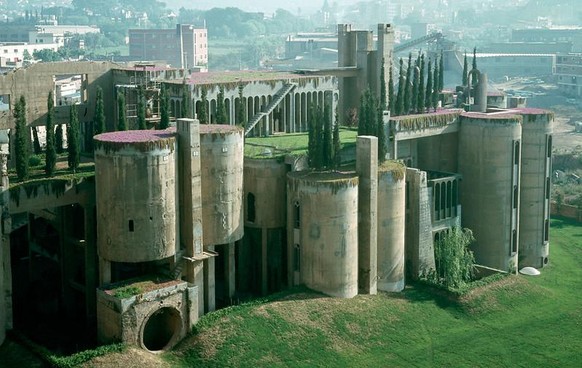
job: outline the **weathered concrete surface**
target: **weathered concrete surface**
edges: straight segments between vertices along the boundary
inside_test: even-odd
[[[519,233],[519,172],[521,129],[521,117],[513,115],[497,116],[489,116],[482,114],[465,113],[462,117],[459,142],[459,173],[464,177],[460,184],[460,201],[463,208],[462,225],[472,230],[476,240],[473,248],[477,264],[506,271],[517,267],[517,248]]]
[[[350,298],[357,295],[358,289],[358,177],[352,174],[300,172],[288,173],[288,264],[290,285],[304,284],[313,289],[335,297]]]
[[[190,288],[186,282],[179,281],[167,282],[163,287],[154,290],[141,292],[133,296],[116,297],[116,289],[97,289],[97,296],[98,340],[102,343],[108,343],[121,342],[137,346],[150,351],[168,350],[186,335],[198,318],[198,290],[195,286]],[[148,322],[160,312],[169,311],[179,318],[175,319],[162,320],[159,333],[167,335],[165,341],[154,349],[148,343],[150,331],[147,326]]]
[[[373,136],[357,136],[356,172],[359,176],[358,197],[358,285],[360,293],[373,295],[377,293],[377,268],[378,204],[378,138]]]
[[[201,186],[200,149],[199,120],[191,119],[177,119],[177,126],[179,150],[178,168],[179,182],[180,244],[185,250],[185,256],[194,259],[203,253],[202,201]],[[190,283],[196,285],[199,291],[204,289],[203,261],[198,260],[186,263],[186,280]],[[204,293],[200,291],[198,302],[200,315],[204,315]]]
[[[243,162],[244,152],[243,131],[240,127],[220,125],[200,125],[200,145],[202,196],[203,228],[204,246],[226,244],[241,239],[244,233],[243,216]]]
[[[89,177],[72,180],[64,179],[56,179],[37,182],[31,182],[16,186],[9,190],[10,206],[10,214],[14,214],[26,212],[32,212],[48,208],[52,208],[75,204],[80,204],[84,206],[95,205],[95,177]]]
[[[392,292],[402,291],[405,284],[405,194],[406,186],[405,176],[406,168],[401,164],[393,162],[384,165],[378,169],[378,252],[377,256],[378,280],[378,290]]]
[[[286,164],[277,159],[255,159],[245,158],[244,163],[245,219],[245,226],[249,227],[282,228],[286,226],[286,196],[282,194],[286,189],[286,177],[287,171]],[[249,213],[249,206],[254,206],[254,212]],[[254,217],[250,216],[254,213]]]
[[[551,173],[551,141],[553,114],[544,110],[525,109],[521,111],[523,115],[522,134],[520,196],[519,232],[519,268],[528,266],[538,268],[544,267],[548,263],[549,249],[549,230],[550,213]]]
[[[177,214],[176,199],[176,145],[174,135],[158,131],[126,131],[102,134],[95,137],[96,146],[95,157],[98,248],[100,257],[110,261],[134,263],[164,259],[175,254],[176,248],[176,218]]]
[[[427,180],[426,173],[417,169],[406,169],[406,181],[408,185],[408,197],[406,231],[406,239],[405,252],[407,273],[414,279],[415,279],[435,269],[434,249],[432,235],[431,205]]]

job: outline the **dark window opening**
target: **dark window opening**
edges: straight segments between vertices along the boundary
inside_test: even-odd
[[[518,248],[517,232],[516,230],[512,230],[512,250],[511,248],[512,254],[513,254],[517,252]]]
[[[129,230],[130,232],[134,232],[134,222],[133,220],[129,220]]]
[[[517,142],[515,142],[514,153],[514,163],[515,165],[519,165],[520,155],[520,145],[519,141]]]
[[[550,158],[551,158],[552,150],[552,137],[550,134],[547,139],[547,157]]]
[[[544,222],[544,241],[549,241],[549,221],[547,218]]]
[[[298,201],[296,201],[294,205],[294,228],[299,229],[300,227],[301,220],[300,217],[300,206]]]
[[[255,198],[255,197],[253,193],[248,193],[247,198],[247,221],[250,222],[254,222],[256,217]]]
[[[546,185],[545,198],[549,200],[550,198],[550,190],[551,184],[550,179],[548,176],[546,179]]]
[[[300,271],[300,265],[301,261],[300,256],[300,248],[299,244],[295,244],[294,249],[294,271]]]
[[[514,185],[513,190],[513,208],[516,209],[517,209],[518,205],[518,189],[517,185]]]

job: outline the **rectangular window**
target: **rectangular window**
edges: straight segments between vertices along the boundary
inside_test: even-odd
[[[300,262],[301,264],[300,255],[300,248],[299,244],[295,244],[294,249],[294,271],[300,271]]]
[[[6,94],[7,95],[0,95],[0,111],[9,111],[10,109],[10,95]]]

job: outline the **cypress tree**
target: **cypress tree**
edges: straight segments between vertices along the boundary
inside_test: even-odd
[[[25,97],[22,95],[16,103],[14,108],[15,128],[15,136],[16,140],[15,149],[16,173],[19,180],[24,180],[28,178],[29,172],[29,158],[30,154],[29,143],[29,135],[26,120],[26,104]]]
[[[417,93],[417,112],[422,113],[425,111],[426,103],[425,97],[425,93],[426,93],[424,80],[425,68],[425,59],[423,53],[420,58],[419,65],[419,76]]]
[[[106,130],[105,116],[103,98],[103,92],[101,87],[99,86],[96,91],[96,100],[94,130],[94,135],[100,134],[105,132]]]
[[[394,90],[393,70],[390,66],[389,74],[388,95],[388,110],[392,112],[394,112],[396,104],[396,98]]]
[[[438,76],[438,87],[436,88],[439,93],[444,89],[444,53],[441,49],[441,53],[438,67],[439,71]],[[436,64],[435,62],[435,66],[436,68]]]
[[[243,92],[244,87],[241,83],[238,88],[239,88],[239,99],[238,97],[239,102],[237,106],[236,117],[236,121],[237,125],[244,127],[246,124],[246,107],[244,103],[244,99]]]
[[[125,96],[123,92],[119,91],[118,95],[117,96],[118,118],[118,122],[117,129],[118,131],[122,131],[127,130],[126,108],[125,103]]]
[[[376,134],[375,134],[378,138],[378,163],[381,163],[385,161],[386,153],[387,150],[386,145],[386,136],[384,128],[383,116],[383,112],[381,108],[378,108],[376,127]]]
[[[411,78],[413,65],[412,64],[412,53],[409,53],[405,84],[404,91],[404,95],[402,115],[406,115],[410,113],[412,99],[412,95],[413,81]]]
[[[57,124],[56,128],[55,139],[55,147],[57,154],[59,154],[63,153],[63,131],[62,124]]]
[[[316,134],[316,124],[314,119],[310,119],[308,126],[308,164],[310,168],[315,168],[316,163],[317,159],[317,147],[319,140]],[[311,112],[311,116],[314,116],[315,112],[315,108],[313,104],[311,107],[310,105]]]
[[[38,134],[37,128],[38,127],[35,126],[31,127],[33,135],[33,147],[35,155],[38,155],[42,153],[39,139]]]
[[[472,66],[472,70],[476,70],[477,68],[476,49],[477,51],[476,47],[474,47],[473,54]]]
[[[395,107],[394,112],[394,116],[398,116],[403,114],[404,106],[404,91],[406,83],[403,68],[403,61],[400,57],[399,64],[399,81]]]
[[[411,99],[411,110],[418,112],[419,87],[420,83],[420,58],[418,58],[415,64],[415,66],[413,72],[413,83]]]
[[[189,112],[191,111],[190,106],[190,95],[188,86],[186,83],[185,79],[183,80],[182,89],[182,96],[181,113],[181,117],[184,118],[190,118],[191,113]]]
[[[54,92],[50,91],[48,96],[47,103],[47,115],[45,127],[46,129],[46,139],[45,162],[45,172],[48,178],[49,177],[53,176],[56,166],[56,159],[57,159],[55,147],[54,117],[54,102],[53,93]]]
[[[219,92],[217,96],[216,115],[216,123],[219,124],[227,124],[228,122],[226,111],[226,109],[224,99],[224,89],[222,86],[219,88]]]
[[[68,163],[68,167],[75,172],[79,165],[80,144],[79,133],[79,125],[77,107],[73,104],[70,108],[70,114],[69,125],[67,129]]]
[[[432,107],[433,93],[436,91],[433,91],[433,82],[434,80],[433,75],[432,64],[432,60],[429,59],[428,63],[427,72],[427,78],[426,89],[425,98],[426,106],[426,110],[430,110],[430,107]]]
[[[332,166],[336,169],[340,167],[341,163],[341,156],[340,152],[341,150],[341,146],[339,128],[339,122],[337,118],[337,113],[336,115],[336,119],[333,130],[333,161]]]
[[[380,105],[383,109],[387,107],[387,92],[386,87],[385,76],[384,57],[382,60],[382,64],[380,74]]]
[[[139,85],[137,91],[137,117],[138,129],[143,130],[147,129],[146,120],[146,110],[145,95],[143,86]]]
[[[358,115],[358,135],[364,135],[366,130],[365,123],[366,125],[366,114],[367,110],[366,105],[366,92],[360,96],[360,103]]]
[[[324,131],[323,113],[320,108],[315,107],[314,109],[314,113],[311,117],[314,119],[315,127],[315,136],[317,141],[316,148],[314,169],[322,169],[325,163],[323,139]]]
[[[205,87],[201,87],[201,96],[200,107],[198,113],[198,118],[201,124],[207,124],[208,122],[208,118],[207,103],[208,105],[207,96],[207,92]]]
[[[435,112],[437,108],[440,95],[440,91],[437,86],[439,85],[440,81],[441,70],[439,66],[435,60],[433,79],[434,77],[433,86],[433,91],[431,105],[434,108]]]
[[[462,84],[463,86],[467,86],[468,84],[468,66],[467,55],[465,51],[464,59],[462,79]]]
[[[333,132],[332,123],[329,108],[326,104],[324,107],[322,118],[323,118],[322,125],[322,162],[322,166],[328,168],[332,167],[333,161],[333,145],[332,138]]]
[[[168,128],[170,122],[168,97],[167,90],[165,84],[162,84],[160,93],[159,97],[160,101],[159,100],[160,108],[160,121],[158,129],[163,130]]]

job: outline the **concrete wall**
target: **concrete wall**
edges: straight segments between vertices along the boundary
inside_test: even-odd
[[[461,204],[463,208],[462,225],[472,230],[476,240],[473,248],[477,263],[490,267],[506,271],[517,266],[519,227],[519,170],[521,130],[521,117],[513,115],[490,116],[476,113],[467,113],[462,116],[459,142],[459,172],[463,177],[459,191]]]
[[[378,290],[391,292],[403,290],[405,283],[405,193],[406,186],[405,175],[405,167],[401,164],[391,163],[391,165],[380,166],[378,170],[378,261]]]
[[[417,146],[417,166],[419,169],[428,171],[457,172],[458,150],[458,134],[451,133],[428,137],[419,139]]]
[[[519,242],[519,268],[527,266],[539,268],[548,263],[549,247],[550,196],[551,188],[551,138],[553,118],[553,114],[542,110],[523,109],[521,161]]]
[[[4,75],[0,75],[0,95],[10,94],[10,102],[11,108],[10,113],[0,113],[0,129],[10,128],[14,126],[12,111],[15,103],[22,94],[26,97],[27,109],[27,122],[31,125],[44,125],[46,119],[48,94],[55,89],[53,75],[86,75],[87,102],[77,105],[80,124],[91,121],[94,117],[96,90],[98,86],[102,86],[104,93],[104,98],[106,121],[113,121],[113,87],[110,69],[117,65],[109,62],[55,62],[51,63],[38,63],[26,68],[18,69]],[[67,123],[69,118],[69,106],[55,108],[56,123]]]
[[[230,243],[241,239],[244,233],[243,218],[243,158],[244,154],[243,131],[240,127],[221,125],[200,125],[200,148],[203,220],[203,230],[204,246]]]
[[[173,134],[157,131],[127,131],[123,132],[106,133],[96,136],[95,166],[97,215],[98,248],[100,257],[113,262],[140,262],[160,260],[176,253],[176,190],[176,142]]]
[[[350,298],[358,294],[358,179],[355,175],[335,173],[323,173],[293,172],[288,175],[287,193],[288,197],[288,254],[290,285],[304,284],[308,287],[335,297]]]

